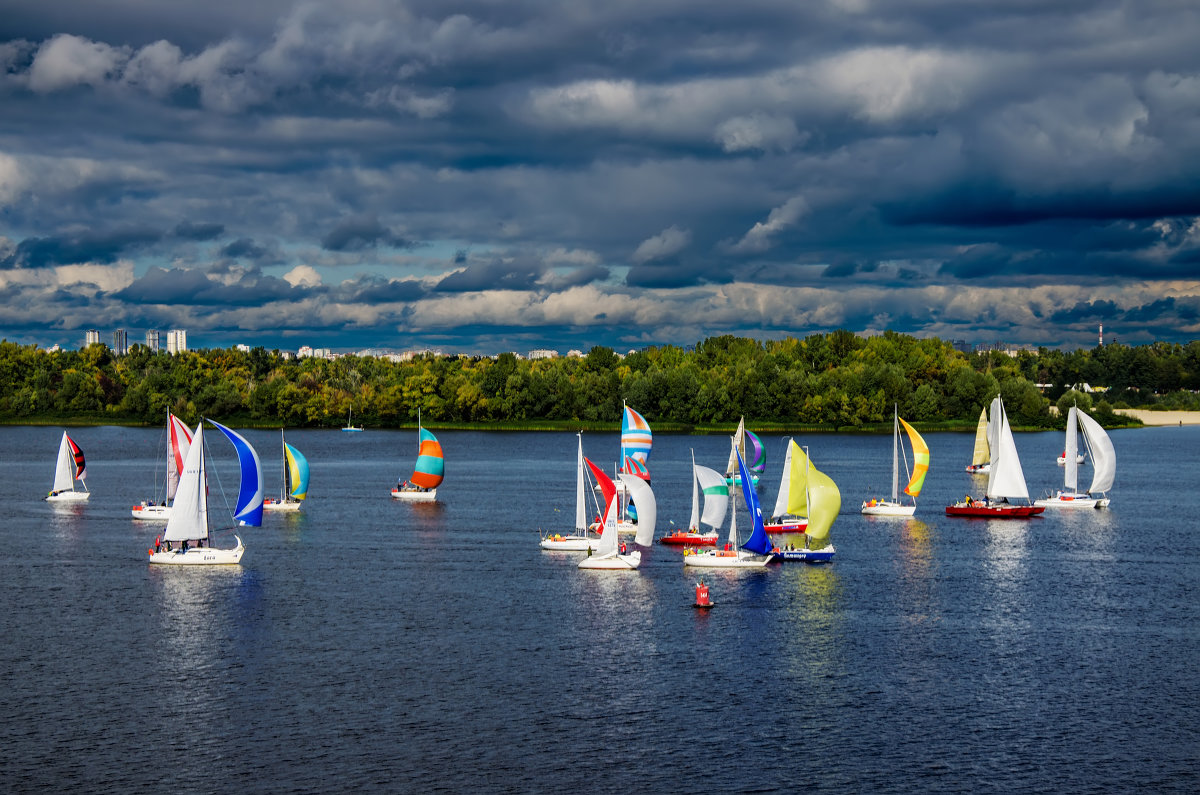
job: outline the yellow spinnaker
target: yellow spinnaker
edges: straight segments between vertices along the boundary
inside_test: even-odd
[[[813,466],[802,449],[793,440],[790,445],[792,453],[788,508],[789,513],[808,516],[808,526],[806,533],[811,541],[822,541],[828,538],[830,529],[840,510],[841,504],[840,490],[831,478]]]
[[[905,489],[905,493],[915,498],[921,492],[930,461],[930,454],[929,449],[921,436],[911,425],[899,417],[899,422],[903,425],[908,435],[913,452],[914,460],[914,467],[912,476]]]

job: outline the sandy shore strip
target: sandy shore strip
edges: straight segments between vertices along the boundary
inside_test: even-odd
[[[1133,417],[1138,419],[1148,426],[1185,425],[1200,425],[1200,411],[1156,411],[1141,409],[1115,409],[1114,413]]]

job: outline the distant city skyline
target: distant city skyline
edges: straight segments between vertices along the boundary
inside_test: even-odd
[[[6,5],[0,57],[0,337],[74,348],[87,330],[189,329],[193,348],[245,342],[288,351],[305,344],[339,350],[437,348],[452,352],[686,345],[723,333],[765,339],[846,330],[1070,348],[1094,347],[1099,324],[1128,344],[1200,339],[1200,136],[1196,136],[1200,9],[1188,3],[1067,2],[995,3],[758,0],[745,8],[701,0],[686,4],[369,2],[148,3],[134,0],[63,0]]]

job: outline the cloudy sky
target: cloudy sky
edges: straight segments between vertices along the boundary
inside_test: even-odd
[[[469,352],[693,342],[722,332],[768,338],[842,329],[1090,348],[1099,324],[1124,343],[1200,339],[1200,4],[1183,0],[740,0],[471,0],[207,1],[123,0],[0,1],[0,335],[15,341],[80,346],[84,330],[123,327],[138,341],[146,328],[187,328],[191,347],[234,345],[424,348]]]

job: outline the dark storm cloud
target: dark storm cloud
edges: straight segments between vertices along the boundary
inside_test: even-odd
[[[527,262],[511,262],[497,260],[472,264],[443,278],[434,288],[435,292],[451,293],[487,290],[528,290],[537,289],[545,271],[545,267]]]
[[[1014,341],[1040,342],[1052,321],[1070,325],[1076,307],[1112,303],[1131,312],[1123,339],[1160,333],[1154,312],[1178,314],[1200,290],[1200,125],[1195,110],[1200,92],[1200,18],[1189,4],[1059,0],[1007,4],[818,2],[583,4],[348,0],[337,4],[216,0],[199,6],[131,0],[66,1],[6,7],[0,48],[0,271],[119,262],[110,279],[77,269],[54,278],[104,281],[114,318],[167,294],[191,307],[198,327],[219,313],[221,304],[340,297],[348,318],[381,318],[364,335],[392,333],[395,318],[369,311],[371,304],[404,303],[445,317],[482,291],[529,292],[494,302],[489,326],[517,339],[564,333],[551,299],[596,303],[632,288],[648,306],[621,321],[637,339],[761,329],[771,320],[754,314],[785,290],[836,291],[845,305],[812,315],[812,323],[879,325],[972,338],[985,320],[973,309],[934,321],[918,310],[891,315],[858,287],[887,291],[890,305],[929,306],[925,289],[941,287],[965,302],[972,291],[1018,287],[1051,302],[1033,307],[1008,301],[992,323]],[[717,322],[672,309],[683,298],[721,302],[732,286],[747,290],[742,309]],[[454,249],[453,272],[427,288]],[[463,326],[464,344],[488,332]],[[683,317],[665,332],[657,318]]]
[[[217,223],[196,223],[184,221],[174,227],[173,234],[178,238],[197,241],[207,241],[212,240],[224,233],[224,225]]]
[[[244,271],[237,279],[230,282],[213,280],[203,271],[196,269],[167,269],[152,267],[141,277],[125,288],[113,294],[116,299],[134,304],[171,304],[213,306],[258,306],[272,301],[298,300],[323,291],[319,288],[295,287],[282,279],[265,275],[256,270]]]
[[[407,248],[413,246],[412,242],[384,227],[377,218],[372,216],[357,218],[345,219],[326,235],[322,241],[322,247],[330,251],[359,251],[381,245],[397,248]]]
[[[95,232],[91,231],[43,238],[28,238],[17,244],[14,250],[0,260],[0,269],[27,268],[40,268],[81,263],[111,264],[124,253],[144,247],[159,240],[161,235],[154,231],[130,228]]]
[[[1051,318],[1055,323],[1073,324],[1086,320],[1104,320],[1118,317],[1123,314],[1123,310],[1114,302],[1106,300],[1082,302],[1076,304],[1072,307],[1060,309],[1052,314]]]

